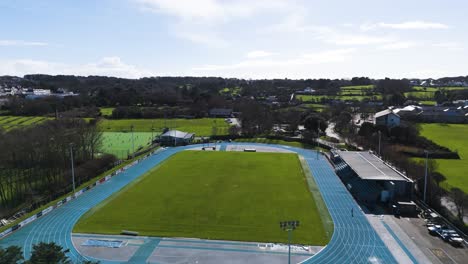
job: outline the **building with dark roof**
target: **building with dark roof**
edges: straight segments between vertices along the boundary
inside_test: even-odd
[[[232,109],[222,108],[214,108],[209,111],[209,115],[212,117],[222,117],[226,118],[228,117],[232,117],[233,113],[233,111]]]
[[[370,204],[374,204],[379,202],[388,203],[386,202],[394,203],[411,201],[412,197],[413,181],[372,153],[365,151],[337,151],[332,153],[335,170],[350,192],[360,201]]]

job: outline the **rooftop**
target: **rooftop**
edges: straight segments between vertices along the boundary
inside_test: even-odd
[[[389,109],[387,109],[376,113],[374,117],[376,118],[390,114],[393,114],[399,116],[391,110]]]
[[[194,135],[193,133],[189,133],[176,130],[170,130],[160,136],[163,137],[168,137],[185,138],[190,138]]]
[[[405,181],[410,182],[411,180],[407,178],[385,163],[381,159],[369,152],[365,151],[341,151],[337,153],[350,167],[358,176],[360,178],[366,180],[382,180]]]

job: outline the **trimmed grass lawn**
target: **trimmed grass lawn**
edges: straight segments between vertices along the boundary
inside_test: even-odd
[[[101,151],[105,153],[114,154],[118,159],[127,158],[128,154],[133,153],[132,138],[132,133],[128,132],[103,132],[103,141]],[[152,132],[134,132],[133,141],[134,139],[135,152],[141,147],[147,147],[151,141]],[[154,133],[154,137],[158,134]]]
[[[421,135],[440,145],[447,147],[454,151],[458,151],[461,160],[447,159],[437,159],[438,171],[444,175],[447,179],[446,181],[449,185],[460,188],[466,193],[468,193],[468,124],[421,124]],[[444,186],[443,182],[441,186]]]
[[[213,134],[213,127],[216,127],[216,135],[227,135],[229,130],[229,125],[225,122],[223,118],[203,118],[199,119],[128,119],[119,119],[115,120],[107,119],[102,120],[99,124],[100,128],[103,132],[130,132],[132,124],[135,132],[151,132],[153,127],[155,132],[161,133],[164,127],[174,128],[181,131],[195,133],[196,136],[208,136]]]
[[[325,245],[328,241],[322,221],[304,175],[299,159],[296,154],[268,153],[219,152],[185,151],[175,155],[124,189],[84,215],[74,228],[73,232],[88,233],[118,234],[123,230],[139,231],[141,235],[168,237],[185,237],[242,241],[275,242],[287,242],[287,233],[279,228],[279,222],[286,220],[300,220],[300,226],[294,231],[293,243],[313,245]]]

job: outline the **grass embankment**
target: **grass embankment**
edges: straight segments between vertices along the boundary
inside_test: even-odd
[[[137,231],[142,235],[172,237],[191,237],[228,240],[268,242],[287,242],[287,235],[279,226],[279,221],[290,220],[299,220],[301,225],[294,232],[293,243],[325,245],[328,241],[319,212],[309,189],[297,154],[185,151],[175,155],[140,178],[135,182],[84,215],[74,228],[74,232],[89,233],[119,234],[123,229]]]
[[[467,176],[468,170],[468,124],[421,124],[421,135],[431,140],[437,144],[448,148],[453,151],[457,151],[461,159],[458,160],[454,159],[437,159],[438,168],[437,170],[446,177],[446,182],[453,187],[457,187],[461,189],[466,193],[468,193],[468,180]]]

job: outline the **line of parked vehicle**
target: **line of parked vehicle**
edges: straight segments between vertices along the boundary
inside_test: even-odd
[[[425,219],[427,228],[429,233],[434,236],[438,236],[446,242],[450,243],[452,246],[459,247],[464,247],[464,240],[456,231],[452,229],[447,225],[444,222],[438,215],[430,210],[427,210],[422,213],[422,215]]]

